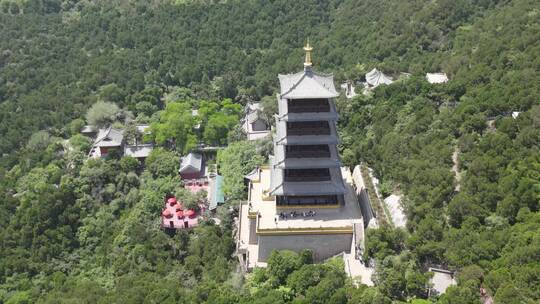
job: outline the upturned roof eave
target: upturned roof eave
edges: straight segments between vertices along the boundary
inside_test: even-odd
[[[286,99],[306,99],[331,98],[335,98],[339,96],[338,92],[334,93],[330,92],[330,90],[327,94],[323,94],[303,95],[298,95],[292,94],[290,93],[294,93],[294,90],[293,92],[280,95],[281,98]]]
[[[280,83],[281,90],[280,94],[280,98],[292,99],[311,98],[334,98],[340,96],[335,89],[333,82],[333,75],[328,73],[328,75],[316,72],[310,69],[305,70],[294,74],[279,74],[278,76]],[[300,88],[314,93],[312,94],[295,94]],[[310,88],[301,88],[302,84],[307,81],[309,84],[305,84]]]

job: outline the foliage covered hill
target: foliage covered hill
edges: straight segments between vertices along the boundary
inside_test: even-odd
[[[498,1],[445,1],[424,5],[424,1],[403,2],[393,1],[365,1],[358,4],[354,1],[275,1],[249,1],[242,3],[235,1],[211,5],[196,1],[187,5],[175,5],[165,1],[150,5],[145,1],[98,1],[96,5],[83,1],[3,1],[0,21],[4,27],[0,41],[2,74],[0,88],[2,137],[0,152],[5,153],[21,146],[20,138],[27,138],[38,129],[59,128],[81,113],[99,97],[133,108],[138,101],[136,93],[152,85],[163,90],[170,86],[191,86],[197,88],[200,94],[211,93],[230,98],[259,97],[270,94],[276,85],[276,74],[295,71],[302,51],[300,47],[309,36],[316,45],[315,63],[340,75],[364,72],[357,64],[371,65],[380,61],[387,70],[418,72],[436,70],[447,58],[443,51],[448,51],[456,28],[496,5]],[[217,92],[203,92],[211,81]]]
[[[154,302],[185,303],[385,303],[426,296],[424,266],[437,262],[460,271],[457,285],[438,301],[442,303],[479,303],[479,285],[486,287],[498,303],[532,303],[540,298],[539,148],[540,144],[540,42],[539,4],[532,0],[351,1],[187,1],[181,4],[170,1],[24,1],[4,0],[0,2],[0,183],[0,302],[13,303],[150,303]],[[156,220],[163,192],[181,192],[175,177],[178,154],[158,148],[142,172],[130,158],[84,161],[89,143],[79,136],[73,119],[80,118],[96,100],[112,102],[143,120],[166,125],[164,101],[220,100],[228,97],[237,103],[272,95],[277,85],[277,73],[293,72],[301,68],[301,46],[308,36],[315,47],[314,59],[318,69],[335,72],[338,80],[360,77],[374,66],[397,77],[401,71],[412,73],[410,78],[376,89],[371,96],[340,102],[343,157],[346,164],[369,162],[383,182],[405,193],[408,230],[374,229],[368,237],[367,258],[375,258],[377,288],[353,288],[333,265],[311,265],[302,257],[274,255],[279,267],[256,273],[244,285],[235,273],[230,216],[222,213],[223,225],[206,224],[192,232],[170,237],[159,230]],[[451,81],[447,85],[428,86],[422,74],[441,70],[449,74]],[[457,147],[462,174],[460,193],[454,191],[451,154]],[[504,116],[509,111],[522,111],[517,120]],[[235,149],[221,156],[231,162]],[[227,168],[245,168],[241,163],[229,163]],[[487,118],[495,119],[493,128],[486,125]],[[244,155],[256,163],[259,155]],[[241,197],[235,180],[235,196]]]
[[[488,15],[474,23],[457,29],[442,67],[453,76],[448,84],[434,86],[417,77],[377,90],[369,97],[359,97],[343,106],[344,156],[348,164],[355,164],[360,159],[372,164],[381,178],[405,194],[405,206],[410,234],[389,230],[373,231],[368,238],[368,252],[385,270],[378,272],[378,279],[387,293],[402,299],[416,295],[415,291],[407,290],[410,283],[422,280],[408,278],[403,269],[415,270],[432,263],[446,265],[463,273],[459,287],[450,289],[449,294],[472,302],[479,286],[487,287],[499,303],[527,303],[540,297],[538,257],[540,253],[538,215],[540,207],[540,152],[539,57],[539,31],[538,6],[532,2],[514,1],[494,10]],[[456,192],[456,182],[451,169],[453,151],[459,152],[458,165],[461,172],[460,191]],[[521,111],[516,119],[509,116],[511,111]]]

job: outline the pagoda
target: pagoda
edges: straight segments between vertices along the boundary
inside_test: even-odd
[[[319,206],[323,205],[335,206],[343,202],[344,187],[340,167],[341,166],[337,149],[338,139],[336,124],[338,117],[333,99],[338,96],[334,86],[333,75],[318,73],[312,69],[311,54],[312,48],[308,43],[304,48],[306,53],[303,71],[295,74],[279,75],[280,87],[280,92],[277,96],[279,113],[276,117],[276,133],[274,139],[274,155],[271,159],[271,187],[269,195],[275,196],[277,207],[291,207]]]
[[[338,116],[333,99],[338,96],[334,86],[333,75],[320,73],[313,70],[311,59],[312,47],[308,44],[304,47],[305,53],[304,70],[294,74],[279,75],[280,91],[277,95],[279,113],[275,115],[276,127],[273,136],[274,153],[270,158],[269,164],[258,168],[245,177],[249,180],[248,201],[240,203],[237,245],[237,253],[242,266],[247,270],[257,267],[265,267],[268,258],[274,250],[292,250],[297,252],[307,249],[311,251],[316,262],[344,253],[354,256],[353,252],[362,239],[363,233],[362,215],[351,182],[350,170],[342,168],[337,148],[339,140],[336,128]]]

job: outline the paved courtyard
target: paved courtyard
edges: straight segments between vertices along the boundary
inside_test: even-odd
[[[337,208],[324,208],[326,209],[317,208],[315,216],[304,216],[300,215],[294,218],[290,216],[290,213],[296,211],[298,215],[304,212],[315,211],[309,208],[302,209],[298,208],[294,209],[284,209],[276,212],[276,205],[274,200],[264,200],[265,194],[270,186],[270,169],[261,169],[260,182],[256,183],[252,183],[252,188],[250,192],[251,211],[260,213],[258,229],[284,229],[307,228],[349,227],[352,227],[352,221],[361,217],[360,209],[357,203],[355,195],[346,175],[350,177],[348,170],[342,170],[347,188],[347,192],[345,196],[345,204]],[[281,219],[276,215],[282,212],[288,215],[286,219]]]
[[[333,229],[352,232],[354,224],[363,226],[361,211],[357,201],[350,170],[342,167],[342,174],[346,188],[345,201],[344,205],[334,208],[298,209],[276,209],[275,200],[267,195],[270,185],[270,169],[266,167],[261,169],[259,179],[250,184],[248,202],[240,205],[239,239],[238,250],[246,254],[246,261],[248,269],[255,267],[265,267],[266,263],[257,262],[259,248],[258,244],[249,244],[250,232],[250,225],[249,214],[258,214],[258,231],[268,230],[273,232],[284,231],[288,234],[294,234],[295,230],[310,229]],[[347,267],[351,276],[360,276],[362,283],[371,284],[371,272],[355,258],[355,248],[353,252],[345,256]],[[360,246],[363,246],[363,227],[362,232],[356,239],[361,241]],[[302,215],[303,212],[307,213],[315,210],[315,216]],[[288,214],[287,218],[281,218],[277,215],[282,212]],[[291,212],[295,212],[299,215],[295,217],[289,216]],[[351,247],[359,246],[354,243]]]

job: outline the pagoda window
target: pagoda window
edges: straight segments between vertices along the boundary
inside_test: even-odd
[[[287,135],[296,135],[300,136],[305,135],[330,135],[331,133],[330,125],[328,121],[304,121],[300,122],[287,122]]]
[[[328,158],[331,156],[330,149],[328,145],[286,145],[285,148],[285,157],[288,158]]]
[[[302,182],[323,181],[327,181],[331,180],[330,171],[328,168],[319,168],[315,169],[285,169],[284,180],[288,182]]]
[[[309,113],[326,112],[330,112],[330,105],[328,99],[287,99],[288,109],[288,113]]]

